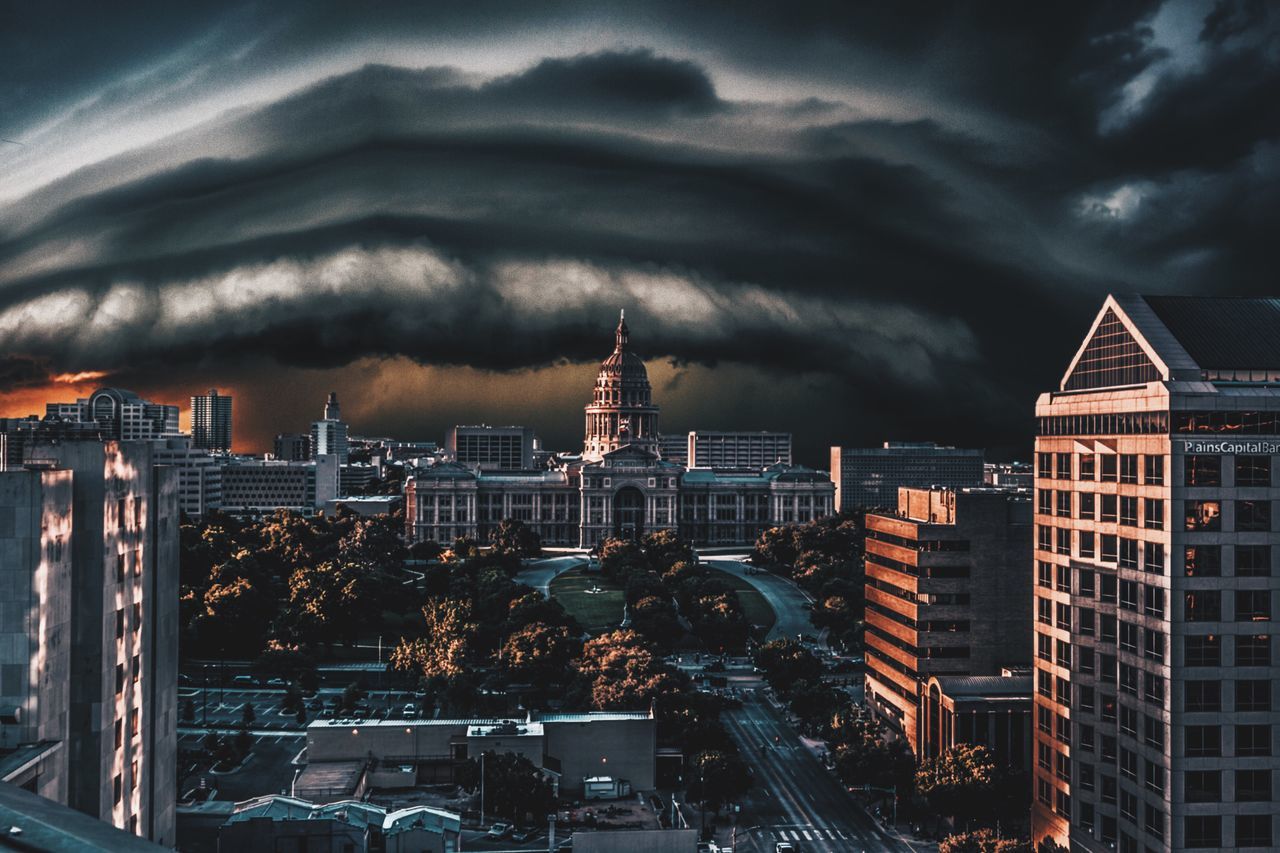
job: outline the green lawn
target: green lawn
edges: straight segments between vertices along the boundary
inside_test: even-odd
[[[592,635],[602,634],[617,628],[623,618],[624,598],[622,589],[618,584],[596,572],[589,573],[579,569],[575,569],[559,574],[550,584],[549,589],[552,596]],[[586,591],[597,586],[602,592],[593,594]]]
[[[749,622],[755,625],[763,626],[766,632],[772,628],[776,620],[776,615],[766,599],[744,578],[716,569],[704,566],[708,573],[723,581],[736,592]]]

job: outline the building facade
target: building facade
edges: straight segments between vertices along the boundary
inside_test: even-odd
[[[232,448],[232,414],[233,398],[229,395],[220,395],[216,389],[210,389],[207,395],[199,395],[191,397],[191,433],[193,446],[199,449],[216,452],[229,453]]]
[[[629,348],[629,329],[622,321],[615,332],[615,349],[602,363],[587,411],[583,458],[535,471],[483,471],[451,461],[416,470],[406,482],[406,523],[409,540],[448,543],[462,535],[485,541],[502,519],[519,519],[540,535],[544,545],[591,547],[610,537],[636,537],[658,530],[675,530],[695,543],[722,545],[750,544],[766,529],[781,523],[804,522],[833,513],[834,488],[827,474],[799,466],[778,463],[728,474],[705,469],[694,470],[659,457],[657,414],[644,364]]]
[[[60,803],[67,803],[70,701],[72,553],[72,473],[66,470],[19,469],[0,472],[0,781],[13,784]]]
[[[348,424],[341,419],[341,414],[336,392],[331,392],[324,407],[323,418],[312,423],[310,439],[310,451],[313,459],[323,455],[335,456],[340,464],[346,464],[349,460]]]
[[[28,464],[71,474],[70,585],[70,630],[61,640],[70,644],[69,695],[67,718],[68,806],[159,844],[173,845],[175,838],[175,798],[178,648],[178,523],[177,480],[171,468],[156,466],[151,442],[82,441],[37,444],[29,448]]]
[[[933,758],[960,744],[980,745],[987,748],[997,766],[1028,773],[1031,769],[1032,681],[1029,667],[1015,673],[1006,670],[1004,674],[985,676],[931,676],[922,694],[920,712],[921,742],[919,752],[921,759]]]
[[[154,403],[143,399],[133,392],[121,389],[103,388],[73,403],[49,403],[46,407],[46,420],[96,424],[103,439],[128,441],[152,439],[179,434],[179,411],[178,406]]]
[[[311,445],[311,438],[310,434],[284,433],[276,436],[273,443],[273,457],[278,460],[285,461],[305,461],[312,458]]]
[[[853,511],[895,507],[897,503],[898,489],[902,487],[925,488],[933,486],[955,488],[983,485],[983,450],[965,449],[939,446],[930,442],[885,442],[881,448],[831,447],[830,474],[836,486],[836,506],[839,511]]]
[[[185,515],[198,519],[211,511],[220,509],[222,505],[222,461],[203,450],[196,448],[189,437],[181,436],[153,441],[153,451],[155,464],[173,468],[178,478],[178,492],[179,510]]]
[[[533,469],[533,456],[535,437],[532,429],[519,426],[498,426],[476,425],[472,426],[457,426],[450,428],[446,441],[446,450],[450,457],[459,464],[485,471],[517,471]]]
[[[1031,584],[1021,570],[1031,546],[1031,508],[1029,498],[1014,492],[992,489],[901,489],[896,514],[870,513],[866,516],[865,570],[866,574],[866,661],[865,692],[867,704],[920,755],[922,735],[919,711],[926,683],[931,676],[991,676],[1029,659]]]
[[[687,442],[687,467],[730,470],[759,469],[777,463],[792,464],[792,438],[791,433],[735,431],[714,431],[698,430],[689,432]]]
[[[322,455],[310,462],[289,462],[278,460],[230,459],[221,466],[221,509],[228,512],[241,513],[270,512],[280,509],[290,509],[308,513],[325,506],[327,502],[339,496],[341,466],[335,456]]]
[[[1057,388],[1037,400],[1035,591],[1036,717],[1032,836],[1081,850],[1275,849],[1275,775],[1280,766],[1275,737],[1276,505],[1280,484],[1275,464],[1280,445],[1280,304],[1277,300],[1109,296]]]

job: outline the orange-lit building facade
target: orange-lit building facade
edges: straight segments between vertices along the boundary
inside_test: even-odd
[[[1280,442],[1280,301],[1136,296],[1107,299],[1056,391],[1041,395],[1037,403],[1034,667],[1033,840],[1083,850],[1275,849],[1274,648],[1274,576],[1276,456]]]
[[[1031,512],[1029,495],[1000,489],[900,489],[897,513],[866,515],[866,697],[868,705],[921,755],[920,707],[924,688],[931,676],[999,675],[1003,667],[1026,662],[1030,628],[1028,605],[1032,593],[1023,567],[1031,545]]]

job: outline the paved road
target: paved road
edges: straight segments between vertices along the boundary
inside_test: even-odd
[[[538,590],[545,596],[549,597],[549,583],[560,573],[587,564],[587,558],[583,556],[571,556],[565,556],[527,560],[515,579]]]
[[[762,571],[747,575],[747,565],[739,559],[722,557],[705,557],[702,561],[715,568],[740,577],[760,592],[774,611],[777,619],[766,639],[795,638],[800,634],[816,635],[817,631],[811,623],[808,607],[811,601],[807,594],[792,582],[775,574]]]
[[[772,853],[778,840],[791,842],[798,851],[905,851],[919,849],[889,836],[858,806],[834,776],[824,768],[770,703],[755,690],[755,695],[745,698],[741,710],[727,711],[722,717],[755,775],[755,784],[742,806],[735,853]]]

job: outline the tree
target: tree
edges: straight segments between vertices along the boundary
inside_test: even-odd
[[[765,679],[776,692],[786,695],[795,683],[801,681],[814,682],[819,680],[823,671],[821,661],[796,640],[782,639],[763,644],[755,652],[755,665],[763,670]]]
[[[422,610],[426,626],[424,636],[411,640],[403,639],[391,655],[391,666],[399,670],[420,672],[425,678],[459,676],[466,670],[471,654],[471,646],[478,626],[470,621],[471,607],[469,603],[458,599],[438,598],[429,600]]]
[[[940,841],[938,848],[939,853],[1031,853],[1031,846],[1028,840],[998,837],[992,829],[985,828],[951,835]]]
[[[236,754],[242,757],[247,755],[250,751],[254,743],[254,739],[246,726],[242,726],[235,736],[234,747]]]
[[[213,582],[203,596],[203,606],[196,620],[196,634],[204,648],[213,653],[229,656],[254,655],[262,648],[276,607],[270,596],[246,577],[233,577],[224,582]]]
[[[805,723],[812,725],[829,718],[847,697],[843,694],[819,682],[799,681],[792,686],[790,693],[789,708]]]
[[[246,703],[243,708],[242,715],[242,722],[247,729],[256,720],[256,713],[252,703]]]
[[[251,666],[254,672],[264,678],[278,677],[287,682],[301,684],[306,681],[314,681],[316,677],[316,664],[314,659],[304,646],[285,643],[274,639],[269,641],[266,647]]]
[[[524,822],[526,816],[532,815],[537,819],[554,808],[554,799],[550,782],[527,758],[513,753],[486,752],[483,761],[484,807],[486,814],[493,814],[518,823]],[[478,792],[480,788],[481,763],[480,759],[471,759],[458,768],[457,781],[466,790]]]
[[[577,663],[577,669],[589,686],[591,705],[598,710],[644,709],[657,697],[679,689],[680,683],[675,673],[655,656],[650,648],[635,631],[619,630],[591,640],[584,644],[582,656]]]
[[[490,542],[494,551],[500,554],[522,557],[537,557],[541,552],[541,543],[539,535],[522,521],[517,519],[504,519],[490,534]]]
[[[689,774],[688,801],[705,801],[707,805],[718,812],[722,805],[742,797],[750,788],[751,780],[745,763],[736,755],[718,751],[704,751],[695,755],[690,765]]]
[[[912,788],[915,763],[906,744],[902,740],[885,741],[882,725],[863,709],[853,706],[847,706],[832,715],[828,730],[828,744],[833,754],[837,774],[846,784],[896,788],[901,793],[907,792]]]
[[[936,812],[942,815],[981,819],[991,814],[994,806],[993,797],[995,791],[996,769],[988,750],[982,745],[959,744],[936,757],[921,763],[916,775],[916,788]]]
[[[399,590],[384,573],[373,566],[348,560],[325,561],[314,568],[303,567],[296,570],[289,578],[289,607],[290,619],[300,639],[331,643],[335,636],[353,642],[358,630],[380,615],[384,601]]]
[[[296,722],[300,725],[305,725],[307,721],[307,716],[305,707],[303,705],[299,704],[297,708],[295,716]]]
[[[567,629],[562,626],[551,626],[541,623],[532,623],[508,635],[499,652],[499,660],[510,677],[542,685],[562,682],[574,651],[574,645]]]

